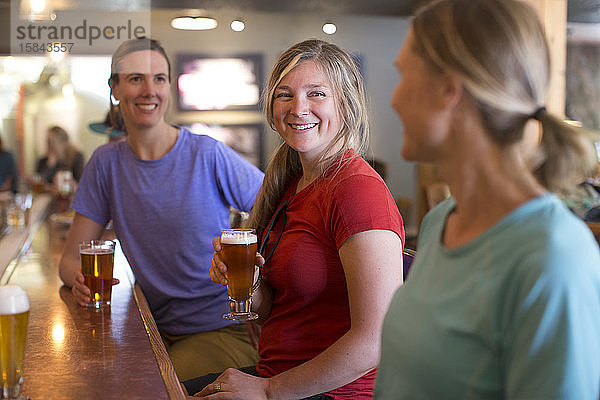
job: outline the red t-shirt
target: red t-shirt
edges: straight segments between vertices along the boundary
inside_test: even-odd
[[[273,287],[273,301],[271,313],[263,326],[259,343],[259,362],[256,368],[260,376],[268,377],[276,375],[314,358],[345,334],[350,329],[350,316],[346,280],[338,252],[345,240],[356,233],[375,229],[396,231],[404,244],[404,230],[401,216],[387,187],[379,175],[361,157],[354,157],[336,172],[327,174],[325,179],[318,179],[295,195],[298,177],[293,183],[279,205],[288,200],[285,216],[281,212],[270,233],[263,255],[268,255],[280,234],[285,219],[285,229],[271,259],[262,269],[263,278]],[[371,399],[376,371],[374,370],[342,387],[326,393],[336,399]],[[346,157],[353,156],[354,152],[348,151]]]

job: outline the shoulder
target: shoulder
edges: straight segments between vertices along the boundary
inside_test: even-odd
[[[194,133],[185,128],[181,128],[180,133],[180,142],[177,148],[176,153],[178,157],[190,157],[194,159],[201,159],[205,162],[218,163],[221,154],[230,150],[226,145],[212,137],[207,135]]]
[[[215,139],[207,135],[194,133],[185,128],[180,128],[180,133],[184,146],[195,150],[207,150],[212,149],[218,146],[222,143]]]
[[[527,237],[531,249],[542,249],[552,257],[557,257],[561,258],[565,255],[588,250],[597,250],[590,231],[581,220],[575,215],[554,195],[545,195],[524,205],[521,210],[517,210],[514,220],[510,227],[514,233],[513,243],[517,240],[521,240]]]
[[[510,247],[516,259],[514,274],[518,281],[525,285],[532,285],[552,291],[557,295],[561,291],[576,291],[583,285],[594,284],[600,291],[600,269],[597,268],[600,263],[600,251],[591,233],[582,221],[563,205],[559,199],[552,195],[546,195],[526,205],[527,209],[517,215],[519,217],[502,236],[503,243],[497,243],[506,248]]]
[[[349,192],[356,192],[363,191],[367,188],[376,188],[385,192],[389,193],[387,186],[378,173],[360,156],[356,156],[347,160],[339,167],[330,172],[325,179],[328,184],[329,189],[335,192],[341,192],[345,194]]]
[[[0,151],[0,159],[13,159],[13,156],[11,152],[7,151]]]
[[[1,152],[0,153],[0,161],[3,165],[8,166],[13,166],[14,168],[15,161],[14,157],[11,152],[3,151]]]
[[[123,151],[126,146],[128,146],[127,141],[121,141],[119,142],[111,142],[103,144],[97,147],[93,152],[92,157],[96,157],[109,156],[117,153]]]
[[[422,237],[424,237],[431,232],[431,230],[436,228],[444,225],[447,218],[450,213],[454,208],[456,204],[453,197],[449,197],[440,203],[435,207],[426,213],[421,223],[419,231],[419,241],[423,240]]]
[[[372,211],[377,208],[389,210],[390,209],[397,211],[393,198],[387,186],[383,180],[368,164],[365,160],[358,156],[346,162],[340,167],[328,174],[321,184],[320,189],[324,201],[337,209],[354,209],[358,212],[367,209]]]
[[[117,160],[123,159],[122,155],[128,151],[128,145],[126,141],[122,141],[118,142],[111,142],[101,145],[94,150],[87,164],[85,165],[104,165],[111,164]]]

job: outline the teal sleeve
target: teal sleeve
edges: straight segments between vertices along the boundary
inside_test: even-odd
[[[564,244],[557,243],[549,248],[536,251],[528,256],[515,272],[519,275],[513,290],[507,292],[507,303],[512,304],[513,312],[504,340],[506,359],[505,394],[507,399],[548,400],[555,399],[598,400],[600,385],[600,267],[597,245],[579,246],[580,252],[567,251]]]

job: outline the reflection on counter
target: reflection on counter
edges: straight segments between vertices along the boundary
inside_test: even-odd
[[[33,201],[33,197],[31,192],[18,193],[14,194],[11,192],[6,191],[4,192],[0,192],[0,216],[1,220],[0,225],[0,238],[14,230],[22,230],[29,225],[32,205]]]
[[[126,399],[139,398],[141,393],[152,393],[152,397],[158,399],[183,399],[183,394],[177,382],[168,385],[164,380],[151,344],[133,293],[133,279],[127,263],[120,249],[115,261],[115,275],[121,282],[113,287],[113,300],[111,306],[104,309],[96,310],[80,306],[69,288],[63,286],[58,275],[58,264],[64,244],[64,236],[68,230],[67,216],[57,214],[51,219],[53,208],[46,207],[42,214],[47,216],[41,224],[34,220],[31,231],[22,235],[31,237],[16,259],[16,265],[8,275],[8,283],[19,285],[28,293],[30,301],[30,318],[25,353],[23,380],[23,394],[32,399],[50,398],[60,400],[91,398],[114,399]],[[34,197],[33,216],[38,215],[41,197]],[[173,376],[172,366],[168,363],[166,370]],[[44,195],[49,204],[53,196]]]

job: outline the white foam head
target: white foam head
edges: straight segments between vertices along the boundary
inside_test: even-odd
[[[14,285],[2,285],[0,288],[0,315],[9,315],[22,313],[29,310],[29,302],[27,294],[21,287]]]
[[[221,239],[221,243],[226,244],[243,244],[243,245],[255,243],[257,242],[257,238],[256,234],[252,233],[237,233],[229,233],[225,235],[222,235]]]
[[[114,252],[114,250],[110,249],[82,249],[81,251],[80,249],[80,254],[95,255],[95,254],[99,255],[104,254],[113,254]]]

